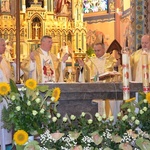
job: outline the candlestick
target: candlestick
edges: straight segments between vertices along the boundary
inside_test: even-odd
[[[143,50],[142,55],[142,74],[143,88],[143,92],[145,93],[149,92],[149,78],[148,63],[148,57],[147,50]]]
[[[128,47],[128,38],[126,36],[126,47]]]
[[[126,100],[130,98],[130,94],[129,81],[129,54],[127,50],[128,49],[124,49],[122,53],[122,59],[123,73],[123,100]]]

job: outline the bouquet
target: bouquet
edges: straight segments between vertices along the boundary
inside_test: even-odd
[[[58,104],[58,100],[60,96],[60,88],[57,87],[53,89],[50,89],[48,85],[37,85],[36,81],[32,79],[28,79],[25,83],[25,85],[20,85],[16,86],[16,84],[11,80],[10,79],[10,84],[6,83],[0,83],[0,98],[1,100],[5,100],[7,104],[3,109],[2,114],[2,119],[4,123],[4,128],[8,129],[9,130],[14,129],[14,131],[23,130],[29,134],[30,135],[35,135],[43,133],[49,122],[51,117],[51,113],[55,113],[57,111],[55,106]]]

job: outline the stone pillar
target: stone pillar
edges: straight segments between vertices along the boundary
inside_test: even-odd
[[[147,2],[150,0],[145,0],[144,3],[144,14],[143,12],[144,16],[144,33],[150,33],[150,26],[148,25],[150,25],[148,20],[150,17],[148,14],[149,13],[150,13],[148,10],[150,9],[150,2]],[[148,17],[149,17],[149,18],[148,19]]]
[[[135,28],[136,30],[135,23],[136,18],[135,20],[136,15],[136,11],[135,0],[131,0],[130,5],[131,17],[130,15],[131,25],[131,31],[130,36],[131,34],[131,41],[133,42],[130,43],[130,47],[132,51],[135,51],[136,50],[135,46],[136,48],[136,39]]]
[[[137,50],[141,44],[141,38],[144,33],[145,35],[144,30],[144,16],[143,18],[144,12],[144,7],[143,7],[145,0],[140,1],[142,0],[137,0],[135,1],[136,7],[136,13],[135,17],[136,15],[135,20],[135,31],[136,37],[135,35],[136,39],[136,45],[135,49]]]

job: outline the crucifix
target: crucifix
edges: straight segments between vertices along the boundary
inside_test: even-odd
[[[35,39],[38,39],[38,29],[40,28],[37,23],[33,28],[35,29]]]

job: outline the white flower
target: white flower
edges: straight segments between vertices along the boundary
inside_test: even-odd
[[[117,115],[119,118],[121,116],[121,112],[120,111]]]
[[[85,116],[85,112],[82,112],[81,115],[81,117],[84,117]]]
[[[71,120],[75,120],[76,118],[76,116],[75,115],[71,115],[70,118]]]
[[[140,114],[143,114],[145,112],[142,110],[140,110]]]
[[[100,116],[96,119],[100,122],[102,119],[102,117]]]
[[[34,116],[37,115],[38,112],[35,110],[33,110],[32,113]]]
[[[68,119],[65,117],[63,117],[63,122],[67,122]]]
[[[147,111],[147,107],[144,107],[143,110],[144,111],[146,112]]]
[[[40,111],[41,114],[43,114],[45,110],[42,108]]]
[[[104,120],[106,118],[106,114],[103,114],[102,117]]]
[[[57,117],[53,117],[52,120],[54,122],[58,121],[57,120]]]
[[[27,101],[27,105],[30,106],[31,104],[31,102],[29,101]]]
[[[56,114],[57,118],[60,118],[62,116],[60,115],[62,114],[58,113]]]
[[[15,98],[15,95],[12,95],[11,100],[15,100],[16,96]]]
[[[147,99],[144,99],[143,102],[146,103],[148,102]]]
[[[40,101],[40,98],[36,98],[35,102],[36,100],[36,103],[40,103],[41,99]]]
[[[134,115],[133,117],[132,115],[131,120],[134,121],[135,119]]]
[[[114,116],[110,116],[109,119],[111,121],[115,120],[114,119]]]
[[[54,102],[55,101],[55,97],[51,97],[51,101]]]
[[[135,122],[136,125],[139,125],[140,121],[136,119]]]
[[[37,97],[39,94],[39,92],[36,92]]]
[[[26,89],[27,88],[23,87],[22,86],[21,91],[25,91]]]
[[[88,122],[88,124],[92,124],[93,120],[91,119],[89,119]]]
[[[48,118],[51,118],[51,115],[48,115]]]
[[[96,114],[95,114],[96,119],[97,118],[101,115],[97,112]]]
[[[19,107],[18,105],[16,108],[17,111],[20,111],[21,109],[20,105]]]
[[[129,117],[126,115],[122,117],[123,122],[124,121]]]
[[[22,89],[23,88],[18,88],[18,91],[21,91]]]
[[[131,109],[127,109],[128,112],[131,112]]]

